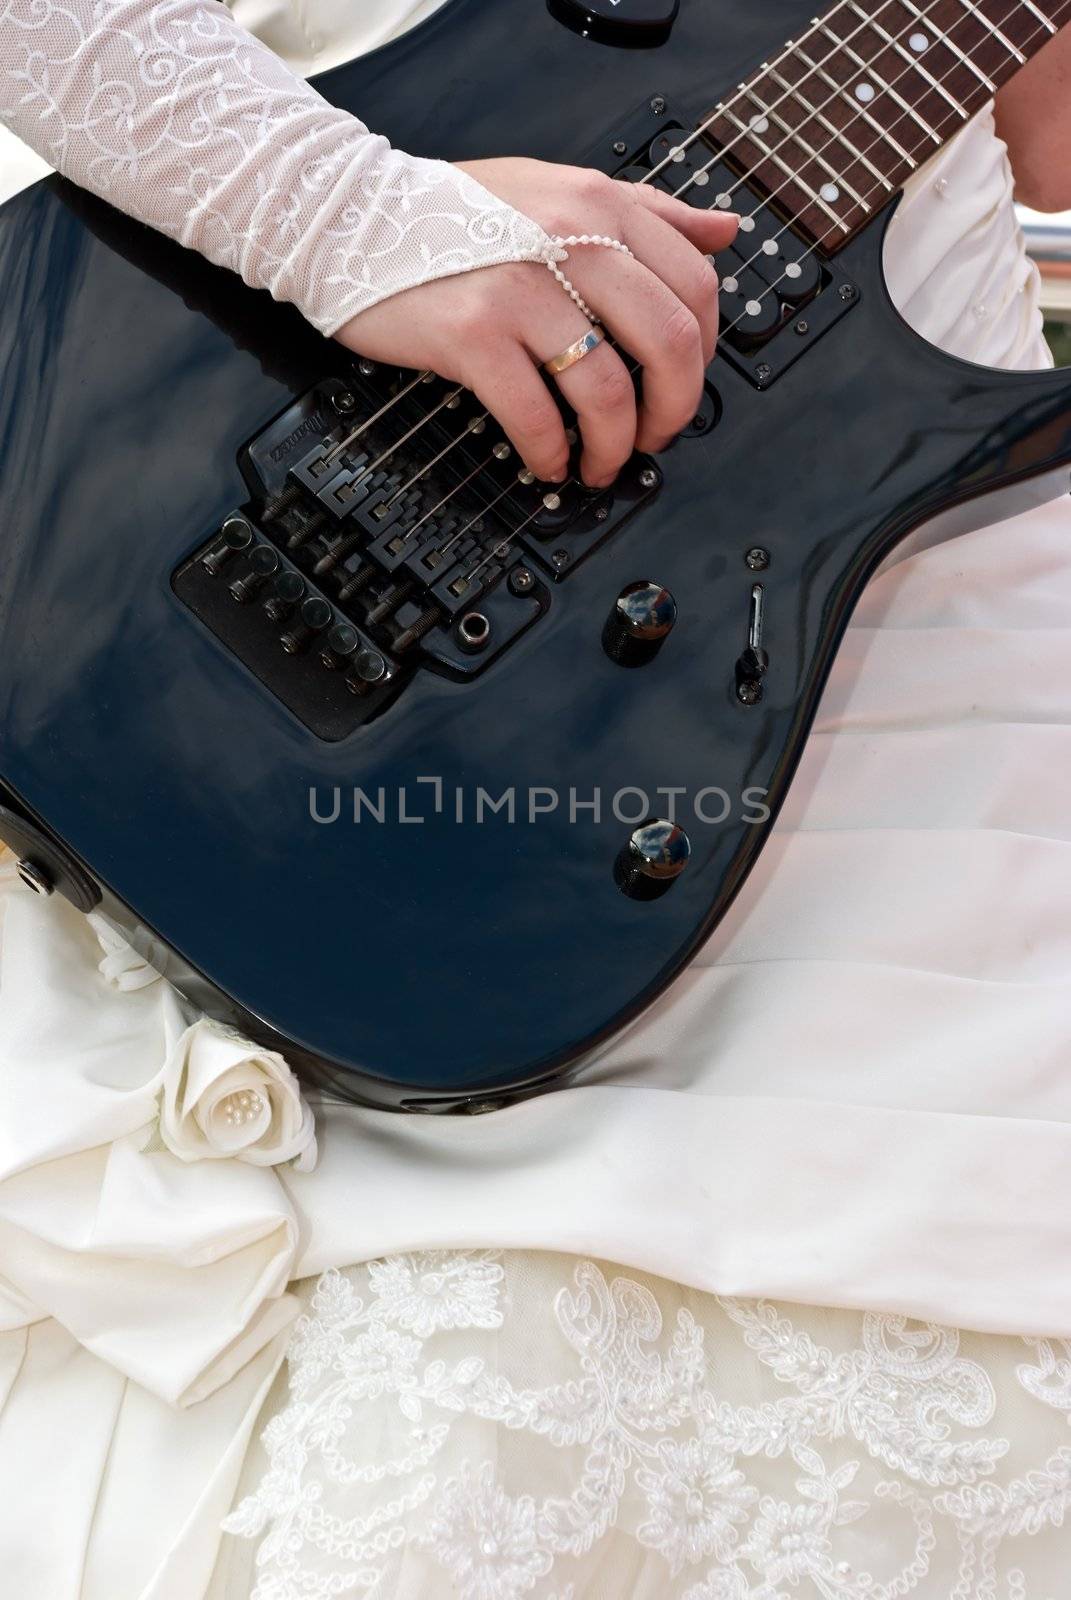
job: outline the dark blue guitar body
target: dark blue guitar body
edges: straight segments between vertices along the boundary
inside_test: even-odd
[[[312,1076],[346,1095],[416,1108],[483,1105],[546,1086],[663,991],[713,928],[748,873],[768,829],[740,796],[760,790],[777,813],[850,612],[874,567],[910,529],[943,514],[979,525],[1066,486],[1071,450],[1071,373],[998,374],[951,359],[915,337],[887,300],[880,264],[887,209],[838,254],[798,355],[763,388],[743,355],[715,361],[703,423],[660,458],[653,490],[638,462],[599,528],[525,546],[530,596],[497,586],[484,608],[509,645],[485,660],[459,649],[456,617],[430,633],[383,699],[340,696],[315,647],[290,669],[260,620],[236,643],[197,562],[231,512],[260,516],[246,447],[316,384],[318,398],[295,410],[260,453],[284,475],[315,441],[316,418],[349,384],[358,410],[372,403],[347,355],[269,299],[55,178],[16,198],[0,215],[0,832],[78,905],[98,904],[142,946],[166,947],[168,976],[208,1010],[280,1046]],[[405,40],[322,79],[322,90],[408,150],[451,157],[514,154],[615,165],[614,145],[638,149],[671,117],[688,126],[808,18],[802,0],[685,3],[664,43],[636,50],[579,37],[537,0],[458,0]],[[649,579],[676,598],[676,623],[660,647],[623,663],[604,627],[618,595]],[[691,855],[677,878],[630,880],[629,838],[641,816],[668,817],[664,788],[675,788]],[[478,790],[516,792],[516,817],[473,810]],[[747,656],[755,584],[761,583],[762,659]],[[560,803],[528,822],[529,791],[554,790]],[[352,821],[355,787],[386,812]],[[583,804],[600,792],[601,819]]]

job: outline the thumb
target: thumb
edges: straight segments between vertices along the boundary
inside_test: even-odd
[[[672,226],[694,245],[705,253],[715,254],[732,243],[738,231],[739,217],[733,212],[690,205],[665,193],[651,184],[630,185],[631,192],[642,205]]]

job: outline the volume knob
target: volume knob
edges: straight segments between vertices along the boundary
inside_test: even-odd
[[[641,580],[627,586],[617,599],[603,630],[603,647],[610,658],[622,666],[630,667],[642,665],[651,660],[661,647],[676,622],[677,608],[673,595],[666,588],[651,580]]]
[[[643,822],[635,829],[615,862],[615,879],[624,893],[637,900],[651,900],[659,897],[669,889],[687,865],[691,851],[690,842],[683,828],[670,821],[652,818]]]

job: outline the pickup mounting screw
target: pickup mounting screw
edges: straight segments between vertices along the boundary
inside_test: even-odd
[[[772,367],[767,363],[760,363],[755,367],[754,372],[756,379],[760,384],[764,384],[768,382],[772,376]]]
[[[746,679],[737,686],[737,696],[742,704],[751,705],[758,703],[762,696],[762,686],[757,680]]]
[[[647,489],[651,489],[656,488],[660,480],[660,475],[656,469],[649,467],[642,470],[639,475],[639,483],[642,488]]]
[[[769,565],[770,559],[769,552],[761,547],[753,547],[746,554],[745,559],[747,567],[754,571],[765,570]]]
[[[597,522],[601,522],[607,520],[609,516],[609,506],[603,503],[594,510],[594,518]]]
[[[530,570],[522,566],[514,569],[509,578],[508,585],[510,592],[517,596],[527,595],[533,589],[535,582],[534,576]]]
[[[375,363],[367,359],[362,359],[358,364],[358,370],[361,375],[365,377],[369,377],[373,376],[376,370]]]
[[[341,415],[348,415],[354,410],[356,403],[354,395],[350,391],[342,389],[332,396],[332,404],[336,412]]]
[[[794,331],[801,337],[806,335],[809,331],[809,324],[806,319],[800,319],[795,325]]]
[[[626,154],[628,149],[627,143],[623,140],[619,139],[614,141],[611,148],[613,153],[618,156],[622,156]]]
[[[845,283],[840,286],[838,291],[839,297],[842,301],[850,301],[854,299],[856,292],[854,286],[848,283]]]
[[[650,109],[653,114],[660,117],[666,110],[666,101],[663,96],[659,95],[652,98],[650,105]]]
[[[570,557],[568,552],[565,548],[560,548],[553,552],[552,559],[554,565],[557,569],[561,569],[568,565]]]

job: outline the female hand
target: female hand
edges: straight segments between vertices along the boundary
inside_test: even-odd
[[[563,271],[621,348],[620,355],[605,342],[555,380],[577,416],[582,437],[581,474],[592,488],[609,485],[634,449],[657,452],[669,443],[698,410],[705,368],[713,356],[717,334],[717,276],[708,256],[727,246],[735,236],[738,218],[728,212],[694,208],[650,186],[617,182],[593,170],[510,158],[458,164],[487,189],[541,225],[550,236],[606,235],[628,245],[633,257],[598,246],[572,246]],[[562,481],[567,475],[569,450],[561,417],[540,368],[589,330],[587,319],[543,264],[528,262],[487,267],[420,285],[374,305],[343,326],[335,335],[347,348],[373,359],[435,372],[470,389],[501,424],[526,465],[543,481]],[[625,354],[643,367],[642,404],[638,412]]]

